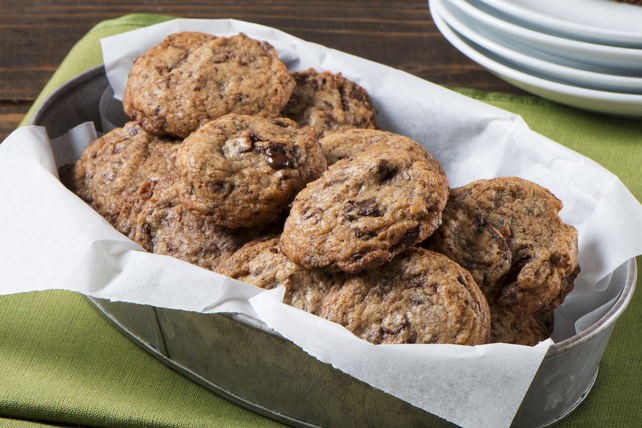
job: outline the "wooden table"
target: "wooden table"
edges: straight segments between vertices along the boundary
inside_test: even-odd
[[[18,125],[46,83],[75,43],[98,22],[131,13],[151,13],[193,18],[232,18],[270,26],[298,37],[400,69],[438,84],[517,94],[526,93],[491,74],[456,50],[439,32],[432,20],[426,0],[383,1],[333,0],[298,1],[294,0],[205,1],[147,0],[98,0],[89,2],[77,0],[0,0],[0,141],[4,140]]]

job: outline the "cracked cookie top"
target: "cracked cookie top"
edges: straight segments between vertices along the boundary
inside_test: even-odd
[[[490,317],[488,303],[469,273],[446,256],[416,247],[406,249],[390,262],[380,267],[348,276],[344,284],[334,285],[324,300],[321,317],[342,325],[361,339],[377,344],[427,343],[471,345],[485,344],[489,341]]]
[[[90,144],[75,163],[60,168],[60,181],[85,201],[96,211],[113,224],[119,215],[125,197],[137,191],[142,184],[151,179],[156,179],[175,172],[176,154],[181,141],[174,138],[160,137],[150,134],[134,122],[129,122],[124,127],[115,129]]]
[[[446,203],[449,189],[446,177],[435,173],[427,163],[416,159],[412,153],[404,150],[379,147],[356,154],[333,165],[317,180],[308,184],[295,198],[281,236],[281,249],[290,259],[307,268],[334,271],[356,272],[376,267],[387,262],[404,249],[426,239],[440,225],[441,213]]]
[[[123,102],[124,112],[151,133],[159,135],[172,134],[185,138],[205,120],[214,119],[229,113],[256,115],[264,117],[277,117],[290,98],[295,82],[286,67],[278,58],[276,51],[269,43],[252,39],[241,33],[231,37],[219,37],[199,32],[181,32],[170,35],[159,45],[151,49],[137,59],[129,72]]]
[[[579,272],[577,230],[563,222],[558,215],[563,203],[547,189],[535,183],[516,177],[503,177],[476,181],[465,186],[451,190],[449,199],[443,214],[443,224],[426,243],[430,249],[445,254],[470,271],[489,301],[518,314],[541,312],[558,307],[573,287],[575,278]]]
[[[301,128],[291,120],[283,118],[268,119],[255,116],[230,114],[206,123],[182,142],[177,155],[177,166],[182,178],[181,202],[195,214],[223,227],[250,227],[275,220],[296,194],[307,182],[317,179],[328,167],[313,129],[309,127]]]
[[[341,73],[333,74],[329,71],[319,72],[311,68],[305,71],[291,73],[296,82],[291,98],[281,112],[282,116],[287,117],[302,125],[312,126],[317,132],[319,138],[335,131],[354,128],[375,129],[379,127],[376,121],[377,112],[366,90],[355,83],[343,77]]]
[[[348,158],[354,154],[367,150],[374,147],[386,147],[406,150],[410,152],[419,159],[427,163],[435,173],[445,175],[443,168],[439,162],[433,157],[427,149],[418,142],[408,137],[387,131],[370,129],[349,129],[346,130],[334,132],[325,136],[319,140],[329,166],[342,159]]]

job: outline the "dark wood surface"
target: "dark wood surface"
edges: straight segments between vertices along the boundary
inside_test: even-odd
[[[0,0],[0,142],[16,128],[41,90],[75,43],[95,25],[101,21],[132,13],[151,13],[192,18],[233,18],[270,26],[298,37],[400,69],[438,84],[517,94],[525,93],[491,74],[456,50],[438,31],[432,20],[426,0],[388,1],[327,0],[306,1],[286,0],[258,0],[246,1],[108,0],[85,1],[75,0]]]

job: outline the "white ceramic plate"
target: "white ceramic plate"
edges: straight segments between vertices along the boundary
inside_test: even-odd
[[[570,60],[582,65],[582,68],[592,71],[606,73],[642,77],[642,49],[625,48],[589,43],[553,36],[518,26],[493,16],[477,8],[471,3],[464,0],[448,0],[449,10],[460,19],[464,24],[497,43],[504,45],[510,42],[513,46],[518,45],[541,52],[558,59],[557,63],[564,63]]]
[[[494,53],[501,59],[501,63],[549,80],[602,91],[642,94],[642,78],[624,77],[615,75],[596,73],[553,63],[508,48],[493,41],[474,31],[465,25],[450,12],[447,6],[448,0],[433,0],[433,6],[441,17],[450,27],[456,31],[457,35],[474,43],[478,47]]]
[[[434,21],[438,28],[445,38],[464,54],[499,77],[530,93],[567,105],[592,112],[637,119],[642,118],[642,95],[624,94],[592,90],[554,82],[531,75],[524,72],[507,66],[475,49],[472,44],[459,36],[447,24],[440,15],[438,9],[434,7],[435,0],[429,0],[430,10]]]
[[[509,19],[518,25],[525,26],[531,29],[589,42],[623,47],[642,48],[642,6],[616,2],[611,0],[468,0],[472,5],[481,2],[491,7],[482,9],[499,17],[504,16],[505,21]]]

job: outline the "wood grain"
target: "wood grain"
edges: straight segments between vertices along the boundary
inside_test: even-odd
[[[439,32],[431,19],[427,1],[414,0],[397,2],[383,1],[332,0],[300,1],[291,0],[213,1],[141,0],[135,1],[101,0],[90,2],[75,0],[0,0],[0,112],[0,142],[4,139],[17,125],[46,83],[75,43],[98,22],[133,13],[151,13],[192,18],[208,18],[213,19],[232,18],[274,27],[300,38],[397,68],[437,84],[516,94],[526,93],[497,78],[456,50]]]

